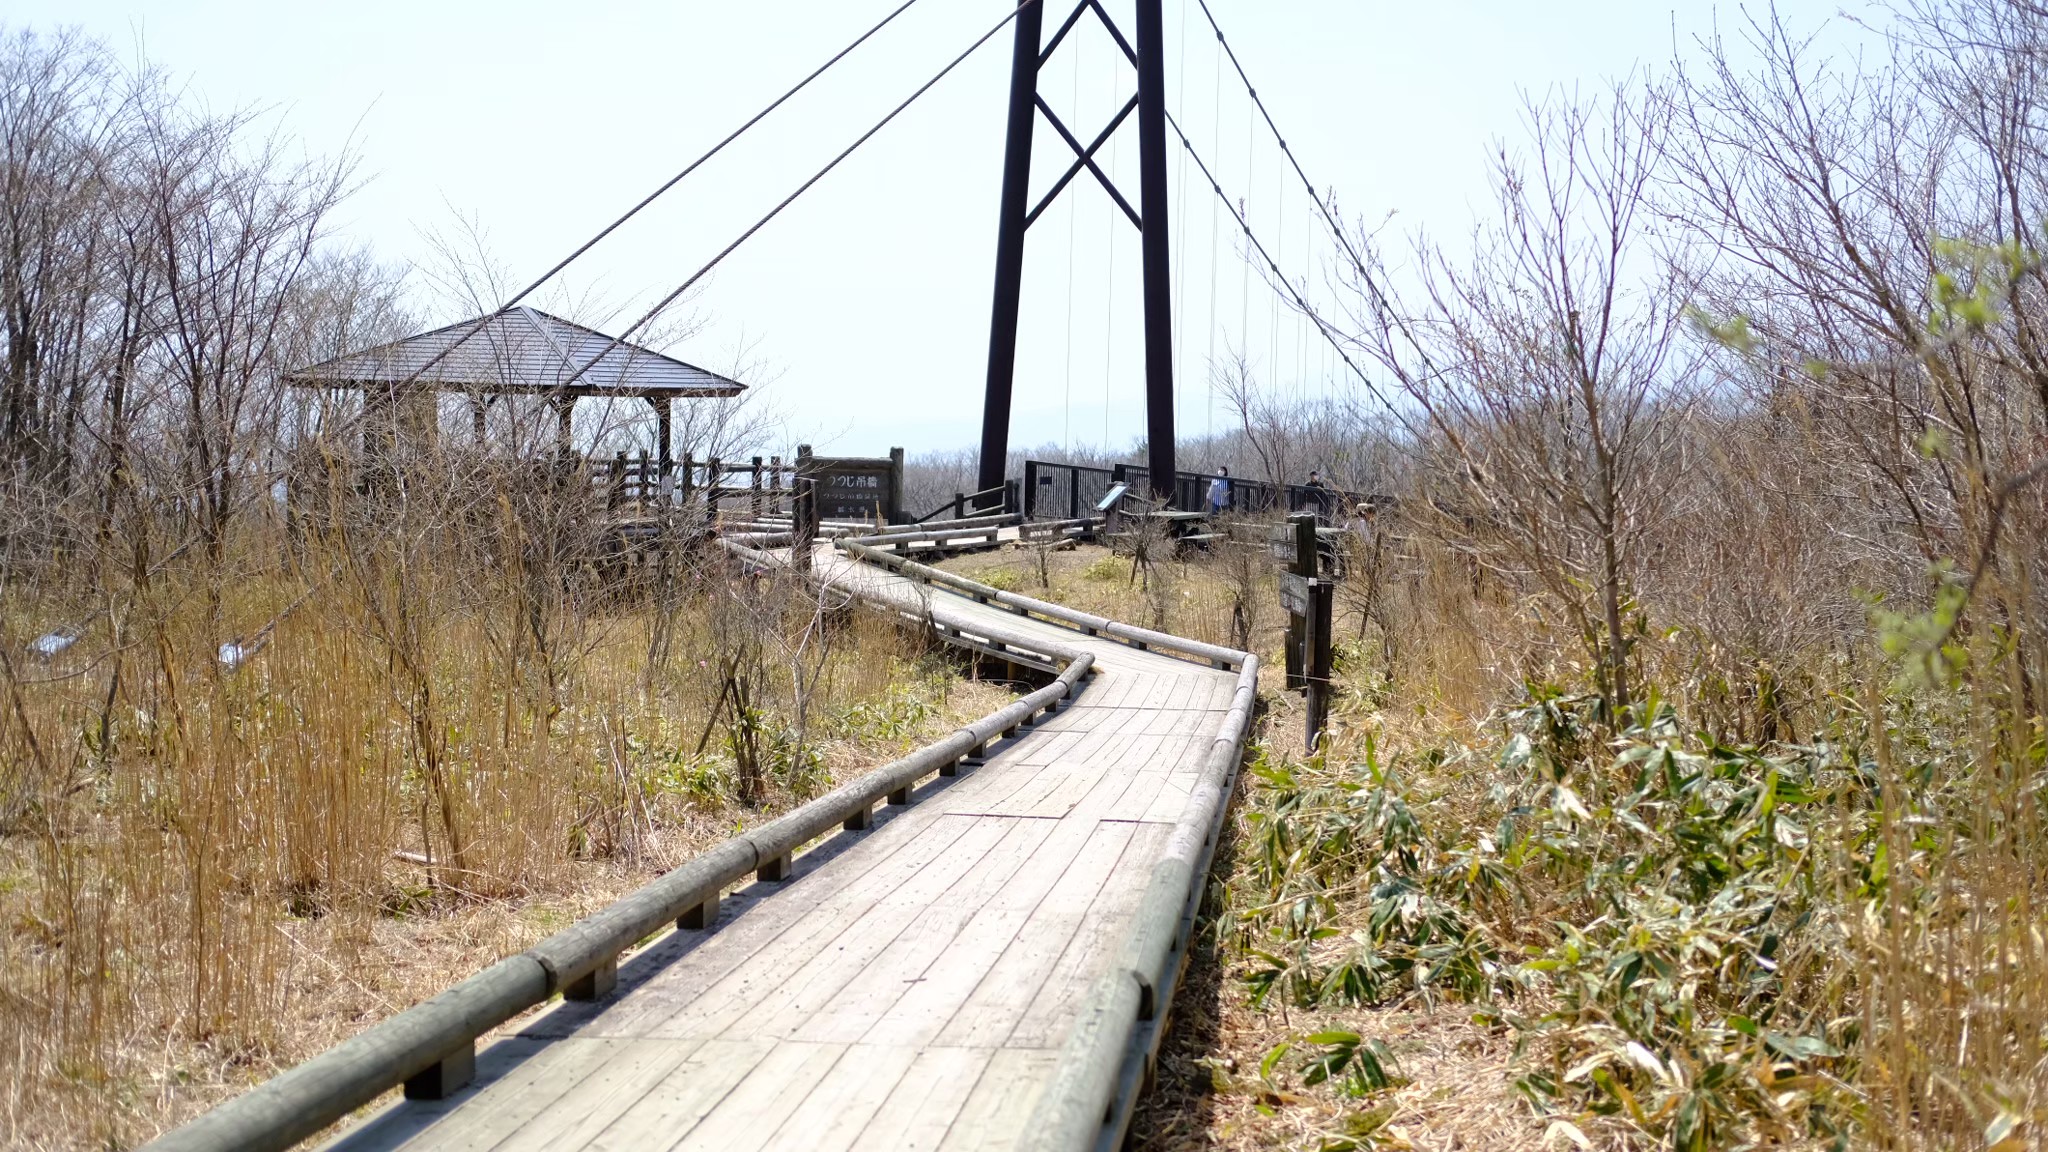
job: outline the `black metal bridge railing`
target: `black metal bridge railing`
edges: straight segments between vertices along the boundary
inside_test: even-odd
[[[1171,507],[1186,510],[1208,510],[1207,496],[1213,480],[1227,480],[1227,511],[1252,515],[1315,511],[1327,520],[1343,518],[1355,505],[1384,502],[1386,498],[1307,484],[1286,484],[1177,470]],[[1026,460],[1022,498],[1025,517],[1075,519],[1091,511],[1116,484],[1126,484],[1133,493],[1149,492],[1150,472],[1145,466],[1118,464],[1106,467]]]

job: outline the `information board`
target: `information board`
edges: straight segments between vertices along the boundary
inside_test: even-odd
[[[900,448],[885,458],[851,458],[809,457],[809,473],[816,485],[818,515],[821,520],[856,520],[873,521],[879,516],[883,523],[900,523],[902,519],[901,494],[902,456]]]

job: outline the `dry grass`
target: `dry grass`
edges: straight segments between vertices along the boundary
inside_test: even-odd
[[[1134,1147],[1150,1152],[1208,1149],[1318,1148],[1368,1117],[1385,1146],[1423,1150],[1546,1148],[1545,1129],[1514,1094],[1508,1073],[1513,1039],[1502,1030],[1473,1024],[1469,1010],[1452,1005],[1305,1011],[1254,1007],[1242,981],[1246,958],[1233,938],[1219,944],[1212,915],[1176,1004],[1156,1086],[1133,1119]],[[1389,643],[1368,611],[1358,579],[1339,597],[1336,632],[1355,654],[1353,679],[1380,682],[1391,659],[1402,663],[1401,705],[1368,714],[1354,702],[1332,714],[1332,746],[1356,749],[1369,730],[1382,740],[1425,741],[1446,731],[1464,731],[1514,679],[1527,650],[1488,642],[1515,609],[1513,603],[1479,603],[1455,593],[1464,575],[1455,558],[1413,541],[1399,576],[1386,579],[1380,608],[1404,619],[1425,612],[1460,622],[1430,642]],[[1048,557],[1050,586],[1040,581],[1037,557],[1025,550],[967,553],[941,566],[1028,595],[1215,643],[1232,643],[1231,612],[1236,575],[1222,556],[1199,553],[1154,568],[1163,597],[1132,579],[1130,559],[1090,544]],[[1398,1057],[1405,1084],[1368,1105],[1333,1094],[1261,1080],[1258,1065],[1276,1045],[1331,1028],[1385,1038]],[[1299,747],[1306,718],[1299,695],[1284,691],[1285,614],[1277,607],[1277,566],[1263,560],[1255,592],[1263,602],[1251,645],[1261,654],[1262,711],[1255,738],[1276,748]],[[1231,877],[1244,835],[1241,809],[1216,867],[1220,876]]]
[[[1088,545],[1051,553],[1046,559],[1050,586],[1041,581],[1035,552],[1014,546],[997,551],[967,553],[944,561],[940,566],[1000,588],[1065,604],[1077,609],[1211,643],[1230,644],[1231,586],[1218,561],[1201,553],[1152,565],[1149,571],[1133,575],[1131,560],[1102,546]],[[1286,620],[1271,605],[1277,596],[1277,580],[1272,572],[1264,572],[1258,586],[1268,606],[1256,632],[1255,645],[1277,653]]]
[[[1138,1152],[1315,1148],[1374,1131],[1384,1147],[1430,1152],[1499,1149],[1508,1152],[1548,1148],[1545,1126],[1534,1120],[1509,1086],[1513,1040],[1502,1029],[1481,1027],[1456,1006],[1303,1012],[1255,1007],[1241,979],[1242,958],[1214,932],[1217,913],[1227,911],[1211,898],[1208,919],[1175,1002],[1154,1091],[1141,1100],[1130,1129]],[[1397,1057],[1403,1083],[1368,1103],[1267,1080],[1260,1075],[1260,1062],[1278,1046],[1330,1028],[1384,1039]],[[1220,874],[1230,875],[1245,834],[1240,810],[1216,864]]]
[[[2048,977],[2035,893],[2045,842],[2037,795],[2045,742],[2023,666],[1996,633],[1959,633],[1951,659],[1969,675],[1930,682],[1882,657],[1877,639],[1904,625],[1883,616],[1825,647],[1795,631],[1769,649],[1725,645],[1716,618],[1641,639],[1631,657],[1664,722],[1623,731],[1599,721],[1593,673],[1576,638],[1554,633],[1543,601],[1417,534],[1377,589],[1385,614],[1366,619],[1356,583],[1341,595],[1340,697],[1326,758],[1303,757],[1299,699],[1278,689],[1278,619],[1257,634],[1268,663],[1258,753],[1287,780],[1248,773],[1154,1094],[1133,1122],[1137,1146],[1148,1149],[1559,1148],[2037,1148],[2048,1138],[2039,1044]],[[1412,955],[1413,936],[1378,937],[1379,885],[1394,878],[1452,910],[1494,967],[1466,981],[1408,975],[1362,1000],[1329,991],[1358,940],[1382,957]],[[1047,593],[1018,557],[963,557],[951,566],[1015,579],[1018,589],[1127,618],[1148,607],[1139,588],[1086,575],[1109,566],[1098,549],[1061,559]],[[1346,1032],[1381,1044],[1392,1082],[1380,1088],[1309,1082],[1307,1060]],[[1199,561],[1174,574],[1187,594],[1165,625],[1191,635],[1224,633],[1225,575]],[[1383,828],[1364,818],[1371,796],[1399,797],[1414,813],[1416,866],[1375,861]],[[1676,782],[1639,794],[1641,755],[1666,749],[1723,781],[1700,793]],[[1613,981],[1632,949],[1684,967],[1665,985]],[[1546,851],[1509,853],[1501,821],[1515,810]],[[1784,831],[1757,833],[1757,787],[1776,787]],[[1469,885],[1466,861],[1491,862],[1504,886],[1487,896]],[[1257,1001],[1253,989],[1277,964],[1305,981]],[[1544,692],[1559,693],[1553,722],[1508,712]],[[1622,1042],[1631,1039],[1681,1073],[1647,1074]],[[1615,813],[1635,804],[1658,831],[1640,840]],[[1554,1078],[1540,1109],[1516,1085],[1530,1076]],[[1562,948],[1561,922],[1584,934],[1583,959]],[[1537,760],[1517,760],[1514,733],[1530,732]],[[1568,801],[1537,765],[1546,763],[1576,790]]]
[[[62,657],[15,669],[0,739],[18,789],[0,849],[0,1145],[52,1149],[131,1146],[573,921],[731,833],[996,706],[1006,692],[963,681],[916,636],[864,611],[819,618],[786,588],[758,584],[722,601],[717,570],[702,572],[671,619],[668,658],[650,661],[651,607],[640,598],[599,596],[551,607],[559,647],[546,668],[523,626],[454,566],[384,593],[420,619],[408,647],[379,632],[362,589],[339,580],[283,619],[259,655],[233,673],[212,659],[224,622],[266,621],[305,592],[288,574],[221,582],[214,606],[201,579],[136,592],[126,623],[102,615]],[[759,717],[770,768],[761,805],[737,803],[731,755],[708,672],[742,633],[762,646]],[[791,640],[812,638],[807,738],[793,740]],[[19,638],[67,618],[56,596],[10,605],[4,629]],[[768,609],[734,623],[742,601]]]

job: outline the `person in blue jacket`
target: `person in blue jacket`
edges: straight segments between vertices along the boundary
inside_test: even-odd
[[[1208,488],[1206,500],[1209,514],[1215,516],[1222,514],[1230,505],[1230,488],[1229,475],[1227,466],[1221,466],[1217,477],[1213,478]]]

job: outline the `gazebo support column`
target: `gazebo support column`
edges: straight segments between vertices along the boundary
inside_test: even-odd
[[[361,445],[364,459],[382,462],[389,459],[392,449],[393,406],[390,388],[374,383],[366,383],[363,387],[363,413],[361,423]]]
[[[557,445],[558,453],[565,458],[573,454],[572,420],[575,397],[560,393],[552,393],[546,400],[555,413],[557,421]]]
[[[486,443],[487,429],[486,424],[487,402],[481,393],[474,393],[469,397],[472,414],[474,443],[476,448],[481,451]]]
[[[667,396],[650,396],[646,399],[654,407],[657,418],[657,447],[658,475],[664,481],[671,475],[672,462],[672,399]]]

